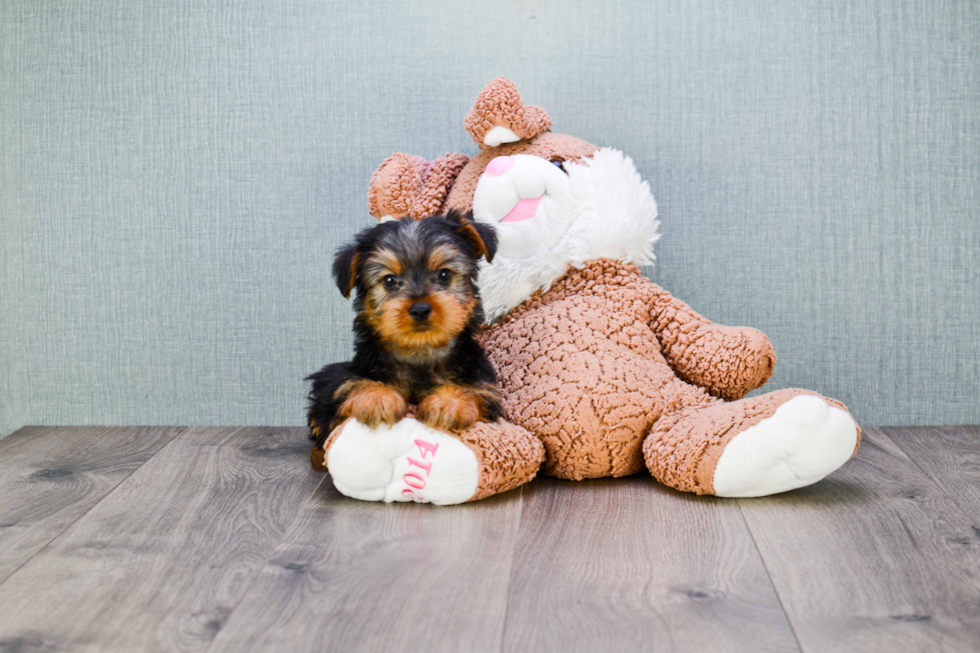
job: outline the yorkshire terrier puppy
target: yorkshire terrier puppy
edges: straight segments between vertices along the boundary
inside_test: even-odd
[[[461,432],[478,421],[495,421],[502,413],[495,372],[477,340],[484,317],[476,284],[479,258],[491,261],[497,246],[493,227],[474,222],[471,216],[452,211],[446,215],[428,217],[417,221],[407,218],[381,223],[358,234],[354,243],[337,252],[332,272],[345,299],[355,290],[354,353],[353,361],[329,365],[306,379],[312,381],[308,419],[318,450],[334,427],[351,416],[371,428],[383,423],[393,425],[406,414],[409,404],[417,405],[416,418],[435,428]]]

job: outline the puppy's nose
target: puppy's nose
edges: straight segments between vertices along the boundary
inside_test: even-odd
[[[502,175],[508,171],[515,163],[513,157],[507,156],[498,156],[491,160],[487,165],[485,170],[485,174],[491,177],[497,177]]]
[[[411,305],[408,310],[409,315],[413,320],[421,322],[426,320],[432,314],[432,306],[427,302],[416,302]]]

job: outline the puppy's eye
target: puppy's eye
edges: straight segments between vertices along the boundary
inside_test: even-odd
[[[394,275],[389,274],[382,278],[382,283],[385,288],[390,291],[397,287],[398,283],[398,278]]]
[[[451,280],[453,276],[453,272],[446,268],[444,268],[439,270],[436,274],[436,278],[439,283],[446,284]]]
[[[554,159],[550,160],[550,162],[564,172],[565,172],[564,167],[563,168],[564,161],[560,159]]]

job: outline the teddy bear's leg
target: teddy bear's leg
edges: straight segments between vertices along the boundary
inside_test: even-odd
[[[816,483],[842,465],[855,453],[861,432],[843,404],[806,390],[788,389],[727,403],[702,397],[688,402],[682,397],[662,416],[644,442],[644,455],[648,468],[658,480],[677,490],[728,497],[754,497],[779,493]]]
[[[349,497],[370,501],[409,501],[447,505],[480,499],[514,488],[534,478],[544,458],[544,448],[540,441],[524,429],[501,420],[495,423],[478,423],[460,434],[436,430],[409,416],[390,427],[382,425],[372,429],[352,419],[337,427],[325,441],[323,450],[313,450],[314,466],[328,470],[338,491]]]

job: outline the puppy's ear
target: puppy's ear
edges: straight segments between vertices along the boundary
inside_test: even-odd
[[[352,244],[338,251],[334,257],[333,270],[333,275],[340,291],[345,299],[349,298],[355,286],[359,263],[360,256],[356,244]]]
[[[456,210],[450,210],[446,217],[460,226],[455,230],[471,243],[477,259],[482,256],[491,264],[497,249],[497,241],[495,231],[492,226],[474,221],[471,213],[463,214]]]
[[[483,244],[483,248],[482,252],[488,263],[492,263],[497,250],[497,239],[495,229],[491,226],[486,224],[473,221],[472,226],[476,232]]]

